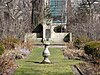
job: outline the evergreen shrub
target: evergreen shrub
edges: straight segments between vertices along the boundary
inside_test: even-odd
[[[4,52],[4,45],[0,43],[0,54],[1,56]]]
[[[91,41],[93,42],[88,42],[84,47],[85,53],[89,55],[92,55],[93,58],[100,58],[100,42],[96,41]]]
[[[84,37],[76,38],[74,41],[74,46],[79,49],[82,48],[83,49],[86,43],[91,41],[91,39],[83,36]]]

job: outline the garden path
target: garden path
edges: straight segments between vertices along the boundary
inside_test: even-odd
[[[59,48],[50,48],[51,56],[49,57],[52,62],[52,64],[40,64],[40,63],[43,59],[42,55],[43,49],[44,48],[34,48],[31,52],[31,54],[25,59],[17,60],[16,62],[19,66],[15,73],[13,74],[16,75],[74,75],[71,68],[72,66],[73,65],[78,63],[82,61],[74,60],[65,60],[62,52]]]

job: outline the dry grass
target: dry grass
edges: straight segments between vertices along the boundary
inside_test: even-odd
[[[4,53],[0,58],[0,74],[3,75],[10,75],[14,72],[17,67],[16,63],[15,65],[15,60],[13,54],[11,55],[12,54],[8,52],[4,52]]]

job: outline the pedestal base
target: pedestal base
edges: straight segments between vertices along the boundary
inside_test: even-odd
[[[47,64],[51,64],[51,62],[48,57],[44,57],[44,60],[40,63]]]
[[[44,57],[43,61],[40,63],[46,64],[50,64],[51,62],[48,57],[50,56],[50,51],[49,53],[48,45],[46,44],[44,44],[45,46],[42,56]]]

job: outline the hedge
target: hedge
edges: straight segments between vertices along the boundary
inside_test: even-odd
[[[84,47],[85,53],[89,55],[92,55],[94,59],[95,58],[100,58],[100,42],[96,41],[91,41],[93,42],[88,42]]]
[[[0,43],[0,54],[1,56],[4,52],[4,48],[3,44]]]

